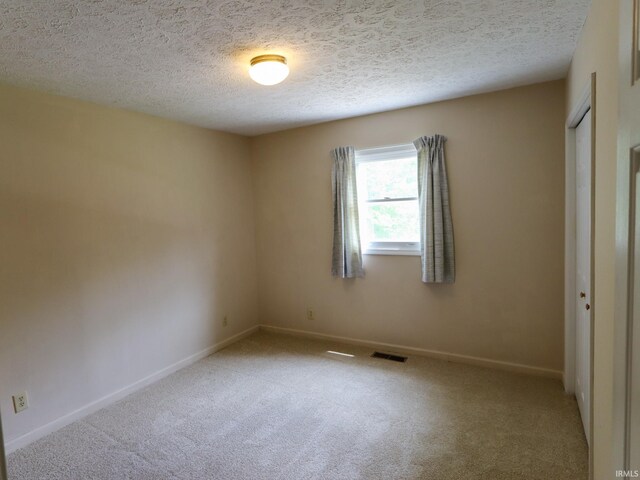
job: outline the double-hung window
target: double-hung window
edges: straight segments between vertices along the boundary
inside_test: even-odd
[[[417,179],[417,153],[413,144],[402,145],[355,151],[355,157],[357,168],[357,180],[360,228],[363,254],[420,255],[420,230]]]

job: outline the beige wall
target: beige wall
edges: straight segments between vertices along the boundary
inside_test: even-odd
[[[152,117],[0,85],[0,396],[6,441],[10,441],[255,325],[257,296],[253,203],[248,140],[239,136],[214,132]],[[28,390],[31,407],[19,415],[13,414],[9,395]],[[222,327],[222,315],[229,315],[229,327]]]
[[[596,127],[595,134],[596,148],[595,171],[595,253],[594,276],[595,280],[594,315],[594,446],[594,476],[596,480],[614,478],[614,469],[611,463],[613,367],[615,256],[615,224],[616,168],[618,113],[618,41],[619,27],[618,12],[619,2],[610,0],[593,0],[589,16],[582,32],[569,72],[567,84],[567,116],[577,102],[593,71],[597,75],[596,98]]]
[[[415,347],[515,363],[560,371],[563,367],[563,301],[564,153],[565,81],[559,81],[280,132],[251,139],[256,203],[260,322],[271,325]],[[366,278],[353,280],[333,279],[330,274],[332,216],[329,149],[345,144],[363,148],[410,142],[420,135],[441,133],[449,138],[446,149],[456,244],[457,278],[455,285],[426,285],[420,282],[420,257],[365,256]],[[306,306],[315,309],[315,320],[306,320]]]

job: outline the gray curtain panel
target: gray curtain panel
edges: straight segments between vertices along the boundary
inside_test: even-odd
[[[339,147],[332,151],[333,162],[332,181],[334,216],[334,227],[332,269],[333,276],[344,278],[363,277],[364,273],[362,267],[362,258],[360,240],[356,178],[355,151],[353,147]]]
[[[426,283],[454,283],[455,277],[454,242],[452,220],[449,203],[448,183],[445,163],[444,146],[447,138],[439,134],[429,137],[422,137],[414,141],[418,154],[418,184],[420,219],[421,245],[422,281]]]

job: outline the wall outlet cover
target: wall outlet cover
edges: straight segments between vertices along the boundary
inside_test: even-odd
[[[28,408],[28,400],[27,393],[23,392],[12,397],[13,400],[14,410],[16,414],[19,413]]]

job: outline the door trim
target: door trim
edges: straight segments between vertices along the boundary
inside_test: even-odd
[[[634,190],[634,168],[639,155],[637,146],[633,145],[630,128],[629,113],[625,104],[621,102],[618,131],[616,201],[616,284],[614,323],[614,372],[612,462],[615,469],[630,469],[630,415],[632,355],[631,355],[633,319],[633,292],[634,272],[631,262],[636,254],[634,236],[636,226],[632,194]],[[637,84],[637,70],[640,66],[638,49],[640,21],[640,0],[624,0],[620,5],[620,23],[619,94],[622,99],[628,93],[630,88],[640,88]],[[632,22],[628,22],[628,15],[632,10],[634,18]]]
[[[565,292],[564,325],[565,336],[564,347],[564,389],[567,394],[575,394],[576,366],[576,283],[576,180],[576,128],[588,110],[591,109],[591,193],[590,270],[591,308],[589,312],[590,332],[590,356],[589,417],[587,421],[589,428],[589,478],[593,477],[593,413],[594,339],[595,285],[594,279],[595,195],[596,96],[596,73],[592,73],[579,98],[566,120],[565,130]]]
[[[624,440],[626,444],[624,449],[625,467],[631,467],[631,429],[632,381],[634,373],[634,360],[632,356],[633,349],[635,320],[633,317],[635,305],[634,295],[636,284],[635,260],[637,255],[635,234],[638,226],[637,222],[636,197],[638,193],[635,179],[640,169],[640,144],[631,149],[629,161],[630,165],[629,171],[628,234],[627,292],[626,336],[626,347],[625,358],[626,362],[625,429]],[[636,6],[640,2],[636,1]]]
[[[640,167],[640,144],[630,149],[622,146],[618,155],[625,158],[626,168],[622,168],[618,179],[617,220],[616,284],[619,288],[616,297],[615,328],[614,386],[613,459],[616,469],[630,470],[631,444],[631,431],[630,427],[633,363],[632,351],[633,341],[634,306],[635,270],[634,260],[639,253],[635,247],[635,232],[638,227],[635,197],[637,190],[635,178]]]
[[[6,459],[5,452],[3,435],[1,417],[0,419],[0,480],[8,480],[6,465]]]

